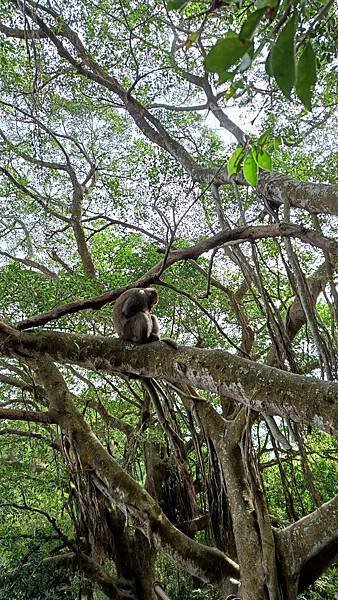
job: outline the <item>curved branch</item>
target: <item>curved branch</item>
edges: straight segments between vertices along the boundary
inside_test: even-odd
[[[140,226],[136,225],[117,219],[115,219],[103,214],[97,214],[95,216],[83,219],[82,221],[87,223],[93,221],[105,220],[105,221],[109,222],[97,230],[93,231],[87,238],[87,241],[92,237],[101,231],[108,227],[116,225],[120,225],[122,229],[130,229],[138,232],[156,241],[161,244],[165,244],[165,240],[152,232],[149,231]]]
[[[6,136],[4,132],[0,128],[0,136],[8,146],[9,150],[13,151],[16,155],[24,159],[24,160],[40,167],[66,171],[68,166],[65,164],[52,161],[48,161],[37,158],[20,149],[19,144],[15,144]]]
[[[93,581],[95,581],[98,586],[109,599],[114,600],[126,600],[126,595],[119,589],[118,582],[108,574],[105,571],[98,563],[76,548],[76,552],[72,553],[66,553],[48,557],[42,560],[42,564],[54,569],[63,568],[75,570],[79,569],[89,577]],[[128,597],[131,600],[136,600],[136,597],[128,589]]]
[[[207,78],[203,78],[201,86],[203,88],[208,100],[208,106],[214,116],[218,121],[221,127],[222,127],[231,133],[236,139],[239,144],[245,144],[245,134],[243,130],[235,123],[230,119],[219,105],[217,96],[213,93],[212,88]]]
[[[48,279],[55,280],[59,278],[57,273],[53,271],[46,266],[30,258],[22,258],[14,256],[9,253],[5,251],[0,251],[0,255],[8,258],[14,261],[37,270],[43,273]]]
[[[17,179],[4,167],[0,167],[0,172],[8,178],[8,179],[19,191],[35,200],[44,210],[48,210],[50,214],[66,223],[70,223],[70,219],[64,216],[60,213],[56,211],[49,206],[49,202],[50,198],[41,196],[39,193],[24,185]]]
[[[322,571],[331,564],[337,551],[338,537],[338,495],[308,515],[280,531],[275,532],[276,545],[283,565],[283,569],[290,579],[299,579],[299,591],[306,588],[313,580],[314,575],[316,579]],[[318,561],[320,569],[315,566]]]
[[[287,236],[296,237],[309,244],[326,249],[333,255],[338,257],[338,242],[325,237],[315,231],[297,225],[281,223],[277,225],[239,227],[231,230],[225,230],[216,235],[204,240],[189,248],[171,250],[165,258],[158,263],[139,279],[131,284],[111,291],[87,300],[80,300],[56,307],[51,310],[18,323],[17,328],[21,330],[43,325],[67,314],[72,314],[87,309],[98,309],[114,300],[127,289],[134,287],[145,287],[158,282],[158,275],[175,263],[182,260],[196,259],[204,253],[229,243],[244,241],[249,241],[271,237]]]

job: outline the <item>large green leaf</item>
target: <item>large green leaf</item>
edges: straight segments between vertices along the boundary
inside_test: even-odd
[[[207,71],[212,72],[220,73],[232,66],[247,52],[251,43],[249,40],[240,39],[239,36],[222,38],[212,47],[205,59],[205,66]]]
[[[228,174],[229,177],[233,174],[238,172],[240,167],[241,162],[244,155],[244,151],[243,147],[239,146],[241,147],[236,148],[234,152],[232,154],[227,164]]]
[[[316,59],[314,51],[310,41],[308,41],[299,59],[297,66],[296,93],[299,98],[308,110],[312,109],[311,103],[313,91],[317,78],[316,69]]]
[[[260,168],[271,171],[272,167],[272,163],[271,156],[264,150],[257,150],[255,154],[255,158],[257,163]]]
[[[254,33],[266,9],[259,9],[250,14],[247,19],[243,24],[240,31],[239,36],[240,38],[245,39],[251,40]]]
[[[285,96],[289,99],[291,98],[291,92],[294,86],[295,80],[295,43],[294,43],[296,27],[296,16],[294,13],[280,32],[274,45],[271,52],[271,68],[274,76],[279,87]]]
[[[257,185],[257,181],[258,167],[252,152],[251,150],[246,157],[243,164],[243,173],[245,178],[248,183],[254,187]]]

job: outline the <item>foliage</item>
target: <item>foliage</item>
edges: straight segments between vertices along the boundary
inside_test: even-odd
[[[190,537],[237,560],[240,547],[251,548],[245,539],[235,538],[232,487],[236,478],[238,504],[263,549],[266,540],[256,517],[265,501],[276,533],[333,498],[337,471],[337,441],[309,422],[307,399],[296,423],[289,415],[288,390],[277,412],[275,433],[265,414],[248,408],[256,396],[244,397],[245,360],[320,380],[337,380],[336,254],[330,254],[337,229],[335,211],[320,204],[329,201],[337,175],[332,118],[336,104],[334,71],[335,17],[332,2],[260,0],[254,2],[177,0],[140,2],[79,0],[55,4],[0,0],[0,202],[0,320],[19,328],[25,319],[47,313],[47,321],[27,334],[33,342],[45,331],[87,335],[88,344],[115,336],[111,319],[112,303],[101,301],[105,295],[129,285],[156,286],[160,296],[156,311],[163,334],[203,356],[203,351],[224,350],[244,360],[237,382],[212,392],[207,384],[200,391],[182,390],[172,374],[185,366],[175,359],[168,381],[159,381],[157,401],[149,397],[140,379],[128,377],[128,347],[120,371],[104,370],[108,357],[98,363],[60,360],[59,369],[78,412],[77,432],[83,417],[108,457],[153,497],[153,504],[178,528],[199,517],[205,524]],[[117,586],[141,584],[146,563],[152,584],[158,579],[171,598],[223,598],[217,575],[194,577],[179,553],[161,542],[158,532],[136,518],[137,501],[121,502],[118,484],[104,496],[106,481],[81,461],[77,440],[62,424],[16,418],[12,411],[47,412],[50,400],[36,372],[36,363],[25,353],[6,354],[7,342],[0,325],[0,599],[59,600],[83,596],[103,598],[102,578],[83,573],[79,553],[91,558]],[[334,597],[334,573],[329,570],[299,597],[309,600]],[[228,233],[234,237],[187,258],[179,253]],[[68,570],[53,568],[53,558],[74,552],[79,563]],[[235,460],[227,455],[230,429],[237,438]],[[159,346],[155,367],[169,368]],[[286,224],[296,228],[296,237],[279,233]],[[50,310],[73,303],[61,318]],[[141,353],[141,376],[148,367],[147,352]],[[79,303],[92,299],[91,307],[79,310]],[[220,379],[227,372],[227,364],[219,364]],[[275,389],[269,390],[269,402],[273,405]],[[212,428],[221,422],[221,434]]]
[[[13,573],[6,573],[5,567],[2,570],[0,581],[0,596],[1,600],[5,600],[11,598],[14,600],[71,600],[78,597],[79,589],[78,582],[76,578],[71,579],[70,573],[61,569],[56,570],[52,565],[44,564],[43,570],[41,567],[48,551],[48,548],[41,549],[38,542],[39,532],[37,532],[36,539],[30,542],[29,547],[29,566],[22,565],[21,561],[18,561],[18,565],[14,565],[15,579],[13,579]]]

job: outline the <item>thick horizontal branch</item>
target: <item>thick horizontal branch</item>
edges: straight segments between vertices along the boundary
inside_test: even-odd
[[[49,416],[47,412],[33,411],[29,411],[17,409],[0,408],[0,419],[9,420],[16,420],[29,422],[50,423],[51,421]]]
[[[262,194],[269,200],[278,204],[282,204],[287,203],[291,206],[303,209],[313,213],[325,213],[338,215],[338,185],[323,184],[297,180],[283,174],[264,171],[260,174],[258,186],[258,193]]]
[[[99,371],[129,373],[144,377],[166,380],[175,383],[183,383],[219,394],[220,393],[264,414],[278,415],[295,421],[308,423],[338,436],[338,413],[337,409],[338,383],[323,381],[298,375],[241,358],[222,350],[212,350],[182,347],[175,351],[163,343],[155,343],[137,347],[123,343],[115,338],[69,334],[54,332],[31,333],[27,332],[10,336],[2,334],[1,352],[5,356],[41,359],[48,357],[60,363],[72,364]]]
[[[293,224],[281,223],[277,225],[253,226],[239,227],[231,230],[223,231],[218,234],[187,248],[170,251],[166,259],[159,262],[137,281],[132,283],[128,286],[121,287],[88,300],[79,300],[60,306],[41,314],[23,321],[16,326],[20,330],[40,326],[66,315],[71,314],[87,309],[99,309],[106,304],[112,302],[122,293],[132,287],[146,287],[157,282],[158,274],[173,264],[182,260],[196,259],[204,253],[224,245],[272,237],[286,236],[299,238],[304,242],[323,249],[329,252],[338,259],[338,242],[322,235],[315,231]]]

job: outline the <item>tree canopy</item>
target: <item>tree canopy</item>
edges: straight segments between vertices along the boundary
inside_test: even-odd
[[[0,0],[0,471],[0,599],[27,600],[95,599],[132,600],[204,599],[281,600],[333,598],[338,533],[337,458],[338,411],[337,326],[338,195],[334,121],[337,102],[334,63],[337,25],[333,1],[233,0],[67,1]],[[155,287],[160,300],[153,310],[160,322],[161,336],[175,339],[178,349],[162,341],[139,345],[119,340],[112,324],[112,304],[127,289]]]

